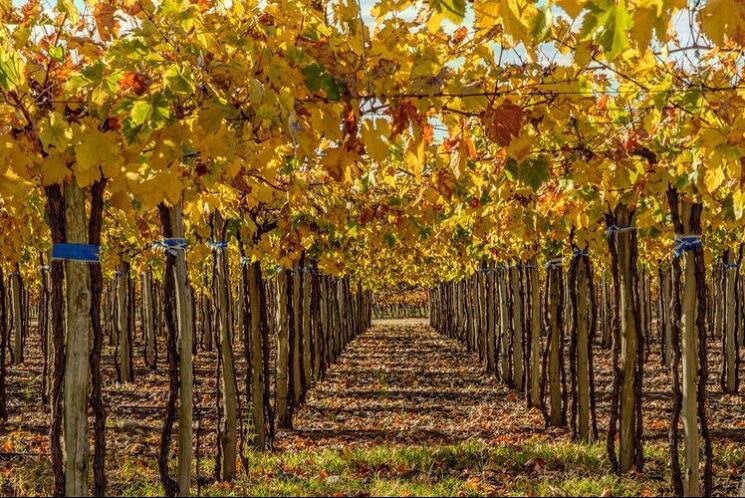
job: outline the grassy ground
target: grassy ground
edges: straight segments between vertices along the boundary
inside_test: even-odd
[[[191,492],[203,496],[588,496],[664,496],[670,494],[666,435],[668,402],[660,395],[666,382],[664,374],[649,375],[645,404],[646,464],[644,470],[617,477],[610,472],[604,442],[588,445],[572,442],[566,429],[546,429],[540,411],[527,409],[523,399],[485,374],[477,359],[452,341],[439,336],[419,321],[385,321],[352,343],[343,356],[314,389],[294,419],[294,430],[279,433],[272,453],[247,455],[248,466],[232,484],[211,481],[214,434],[211,424],[206,426],[201,439],[200,486]],[[142,372],[136,385],[122,387],[110,382],[106,390],[110,414],[107,426],[109,495],[162,496],[156,462],[162,411],[163,370],[150,374]],[[0,496],[49,495],[51,486],[44,408],[39,402],[30,370],[12,371],[13,418],[0,429]],[[716,496],[734,496],[745,469],[745,449],[741,437],[743,396],[711,399],[715,449],[714,483]],[[608,375],[603,356],[599,359],[601,414],[606,411]],[[208,423],[213,417],[212,386],[204,386],[200,403]],[[211,380],[209,357],[201,354],[199,367],[205,382]],[[604,417],[600,417],[601,439],[604,435]],[[648,361],[650,374],[660,369]]]
[[[551,443],[536,437],[519,445],[490,446],[480,442],[462,443],[457,445],[432,447],[417,446],[393,448],[388,446],[335,450],[331,449],[249,455],[249,470],[233,483],[210,483],[199,488],[201,496],[657,496],[669,494],[667,473],[634,473],[620,477],[609,473],[603,445],[583,445],[565,442]],[[110,489],[110,494],[138,496],[162,496],[156,467],[147,461],[125,461],[109,476],[115,483]],[[31,465],[25,465],[16,473],[3,473],[0,481],[3,494],[30,495],[48,492],[38,484],[50,481],[48,464],[41,461]],[[744,467],[745,451],[742,447],[719,448],[717,467],[733,469],[733,486],[737,480],[736,470]],[[650,469],[664,469],[666,464],[664,449],[652,445],[647,453]],[[210,462],[203,462],[202,474],[210,474]]]

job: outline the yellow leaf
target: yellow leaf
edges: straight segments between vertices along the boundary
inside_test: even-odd
[[[631,36],[635,41],[640,52],[644,53],[648,48],[653,36],[653,31],[657,18],[658,13],[655,9],[648,7],[637,7],[633,14],[633,28],[630,32]]]
[[[50,115],[49,120],[42,120],[39,124],[39,137],[47,150],[51,147],[62,150],[68,147],[74,133],[60,112],[54,112]]]
[[[427,27],[430,33],[434,33],[438,31],[442,22],[444,17],[441,13],[437,12],[433,12],[429,19],[427,23]]]
[[[585,5],[585,0],[558,0],[557,5],[565,11],[569,16],[573,18],[577,18],[583,9]]]
[[[475,15],[475,24],[477,29],[482,30],[487,29],[487,30],[492,28],[499,23],[500,19],[499,12],[499,2],[492,0],[475,0],[473,4]]]
[[[119,31],[119,24],[115,16],[116,10],[116,6],[105,2],[99,2],[93,6],[93,16],[100,36],[103,41],[107,41],[117,36]]]
[[[376,161],[381,161],[387,158],[389,152],[387,143],[383,140],[382,136],[390,132],[385,129],[390,127],[384,119],[379,119],[373,124],[372,120],[364,120],[361,133],[363,142],[367,152],[372,159]]]
[[[73,24],[77,23],[79,17],[79,13],[74,1],[75,0],[58,0],[56,8],[60,12],[67,15],[68,20]]]
[[[704,182],[706,189],[708,193],[714,193],[724,181],[725,177],[724,171],[722,167],[718,166],[719,167],[711,167],[707,169],[704,178]]]
[[[43,185],[46,186],[63,183],[70,173],[70,171],[67,166],[66,156],[63,154],[57,153],[53,153],[45,158],[41,166],[41,180]]]
[[[127,211],[131,208],[131,204],[129,200],[129,197],[125,191],[120,191],[112,194],[110,198],[110,202],[112,206],[122,210]]]
[[[170,168],[161,174],[159,183],[165,198],[171,205],[175,205],[180,201],[183,190],[183,186],[179,177]]]
[[[736,219],[741,219],[745,210],[745,192],[737,188],[733,194],[733,203],[734,211]]]
[[[745,43],[745,4],[737,0],[709,0],[700,14],[700,23],[704,33],[716,44],[721,45],[728,38],[740,44]]]
[[[514,40],[522,42],[527,46],[533,45],[534,41],[532,25],[534,20],[539,14],[537,7],[529,0],[499,0],[500,5],[499,10],[504,28],[506,33],[511,36]]]
[[[80,184],[81,177],[93,182],[100,177],[101,170],[107,178],[113,178],[121,174],[124,162],[119,145],[118,136],[112,132],[101,132],[95,129],[88,129],[81,134],[80,141],[75,147],[76,162],[73,169]],[[91,183],[87,183],[80,186],[86,186]]]

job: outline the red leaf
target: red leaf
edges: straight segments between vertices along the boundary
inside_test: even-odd
[[[509,145],[514,138],[518,136],[523,122],[524,114],[523,109],[519,106],[510,102],[504,102],[495,109],[485,111],[482,117],[483,124],[486,136],[491,140],[504,147]]]

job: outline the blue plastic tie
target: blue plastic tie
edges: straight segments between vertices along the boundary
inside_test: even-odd
[[[561,258],[555,258],[548,261],[547,260],[546,267],[548,268],[558,266],[562,266],[563,262]]]
[[[689,251],[693,251],[703,246],[700,235],[676,235],[674,245],[674,254],[676,258],[680,258],[684,252]]]
[[[226,250],[228,247],[228,243],[225,241],[208,241],[206,244],[212,251],[219,252]]]
[[[518,269],[537,269],[537,266],[530,264],[518,264],[514,266],[514,267]]]
[[[159,250],[166,251],[170,254],[176,256],[180,252],[185,251],[188,245],[187,239],[182,238],[168,238],[157,241],[153,244],[153,248]]]
[[[52,247],[51,259],[55,260],[72,261],[90,263],[100,263],[100,246],[89,244],[65,243],[55,243]]]
[[[607,233],[609,237],[617,233],[636,231],[636,227],[634,226],[630,226],[620,227],[616,225],[612,225],[607,228]]]

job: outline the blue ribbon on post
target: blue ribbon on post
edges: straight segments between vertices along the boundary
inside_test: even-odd
[[[563,262],[561,257],[557,257],[547,261],[546,266],[547,268],[556,267],[562,266]]]
[[[520,269],[535,269],[538,267],[537,266],[530,264],[517,264],[513,266],[515,267],[513,268]]]
[[[633,226],[629,226],[621,227],[614,225],[610,225],[607,230],[607,234],[609,237],[613,235],[618,233],[635,231],[636,227],[632,225]]]
[[[682,256],[683,252],[696,250],[698,248],[703,247],[700,235],[676,235],[674,245],[674,254],[676,258],[680,258]]]
[[[100,263],[100,246],[88,244],[68,243],[55,243],[52,247],[51,260],[73,261],[89,263]]]
[[[589,250],[587,249],[582,250],[578,248],[575,247],[572,249],[573,253],[573,258],[577,258],[585,256],[589,256]]]
[[[170,254],[175,256],[181,251],[185,251],[188,245],[187,240],[182,238],[166,238],[155,242],[153,245],[154,250],[155,249],[167,251]]]
[[[213,251],[218,252],[226,250],[228,247],[228,243],[225,241],[209,241],[205,244]]]

